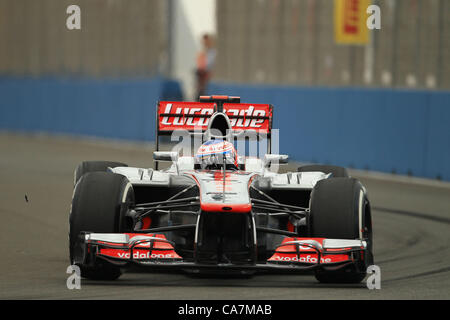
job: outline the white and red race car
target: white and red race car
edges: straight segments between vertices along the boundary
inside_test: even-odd
[[[84,161],[75,169],[75,185],[69,221],[70,225],[69,242],[71,263],[79,266],[83,277],[91,279],[117,279],[125,268],[138,265],[152,273],[176,270],[195,273],[243,274],[250,275],[257,273],[314,273],[318,281],[332,283],[357,283],[365,279],[367,266],[373,264],[372,245],[372,231],[370,205],[365,187],[357,180],[350,177],[343,167],[317,165],[301,166],[296,172],[278,173],[271,170],[273,165],[287,162],[287,155],[271,154],[272,115],[273,107],[267,104],[243,104],[238,97],[218,96],[203,96],[196,102],[159,102],[157,106],[157,128],[155,162],[168,161],[172,164],[167,169],[130,167],[122,163],[103,161]],[[232,142],[254,132],[267,140],[267,153],[262,157],[238,157],[231,167],[224,160],[211,168],[199,164],[195,156],[181,155],[177,151],[159,151],[161,136],[172,134],[178,129],[201,140],[219,140]]]

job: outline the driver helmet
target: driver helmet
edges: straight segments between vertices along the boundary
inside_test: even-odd
[[[225,160],[226,169],[238,169],[237,153],[232,143],[222,140],[209,140],[202,144],[198,150],[196,156],[196,161],[202,169],[206,169],[213,170],[223,169],[223,164]]]

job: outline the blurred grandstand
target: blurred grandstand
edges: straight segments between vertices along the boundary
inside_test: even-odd
[[[131,6],[129,1],[117,0],[0,0],[0,37],[2,44],[0,52],[0,71],[4,74],[23,76],[77,76],[103,78],[108,77],[121,78],[152,77],[167,71],[168,55],[168,39],[167,2],[163,0],[134,0]],[[73,3],[81,7],[81,31],[67,30],[66,25],[66,8]]]
[[[370,41],[365,45],[341,45],[336,43],[334,37],[334,2],[330,0],[259,0],[249,1],[230,0],[217,2],[218,49],[220,53],[215,79],[237,83],[254,83],[340,87],[344,86],[371,87],[418,88],[449,90],[450,83],[450,2],[445,0],[377,0],[370,3],[380,5],[382,16],[382,28],[371,32]],[[157,75],[170,75],[170,32],[177,21],[169,21],[172,0],[134,0],[132,4],[124,0],[0,0],[0,38],[3,44],[0,49],[0,70],[1,74],[42,76],[55,75],[101,77],[151,77]],[[82,32],[72,32],[65,27],[66,8],[71,4],[78,4],[82,10]],[[202,0],[195,1],[197,6],[202,5]]]
[[[152,141],[154,137],[154,105],[160,99],[189,99],[193,97],[195,53],[199,46],[199,33],[216,31],[218,54],[212,82],[209,87],[210,93],[240,95],[245,102],[269,102],[275,105],[275,128],[282,128],[280,151],[291,155],[298,161],[329,163],[351,167],[450,180],[450,7],[449,0],[248,0],[0,0],[0,130],[58,133]],[[367,40],[356,44],[341,44],[336,38],[336,3],[348,1],[355,5],[375,4],[381,8],[381,30],[370,30]],[[66,7],[76,3],[81,9],[81,30],[67,30],[66,25]],[[209,20],[209,30],[203,30],[201,23]],[[367,15],[362,10],[359,19],[366,19]],[[296,136],[297,146],[292,143],[292,136]]]
[[[381,10],[381,30],[373,30],[366,44],[360,45],[343,45],[335,42],[335,1],[327,0],[266,0],[246,1],[233,0],[229,1],[218,1],[217,16],[218,20],[218,61],[216,79],[238,83],[256,83],[313,86],[326,86],[341,87],[345,86],[370,87],[420,88],[449,90],[450,84],[450,2],[443,0],[428,1],[414,0],[394,0],[360,1],[378,5]]]

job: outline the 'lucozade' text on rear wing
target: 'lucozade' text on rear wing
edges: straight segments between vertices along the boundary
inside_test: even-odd
[[[219,112],[225,113],[229,117],[232,133],[236,134],[244,133],[248,131],[264,134],[268,141],[268,154],[270,152],[273,111],[273,106],[269,104],[254,104],[240,103],[240,97],[216,96],[201,96],[198,102],[160,101],[157,106],[156,119],[157,126],[156,131],[156,151],[159,151],[159,136],[170,135],[176,130],[184,130],[190,133],[204,133],[208,128],[209,122],[214,113]]]

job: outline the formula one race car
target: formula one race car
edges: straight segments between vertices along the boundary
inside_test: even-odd
[[[239,97],[217,96],[201,96],[198,102],[159,102],[157,108],[156,151],[152,154],[156,163],[155,168],[134,168],[122,163],[102,161],[87,161],[80,164],[75,171],[75,185],[70,215],[69,247],[71,263],[79,266],[83,277],[91,279],[117,279],[126,267],[140,266],[151,272],[176,270],[200,274],[234,274],[251,275],[257,273],[314,273],[319,282],[336,283],[359,283],[365,278],[367,266],[373,264],[371,212],[366,189],[358,180],[350,177],[344,168],[325,165],[300,166],[296,172],[276,173],[273,168],[288,161],[286,155],[271,154],[273,106],[266,104],[243,104]],[[195,155],[180,155],[178,151],[160,151],[160,138],[172,134],[178,130],[201,140],[201,145]],[[264,157],[246,157],[237,154],[234,145],[248,134],[254,134],[268,142]],[[170,165],[167,169],[157,170],[160,161],[168,161]]]

